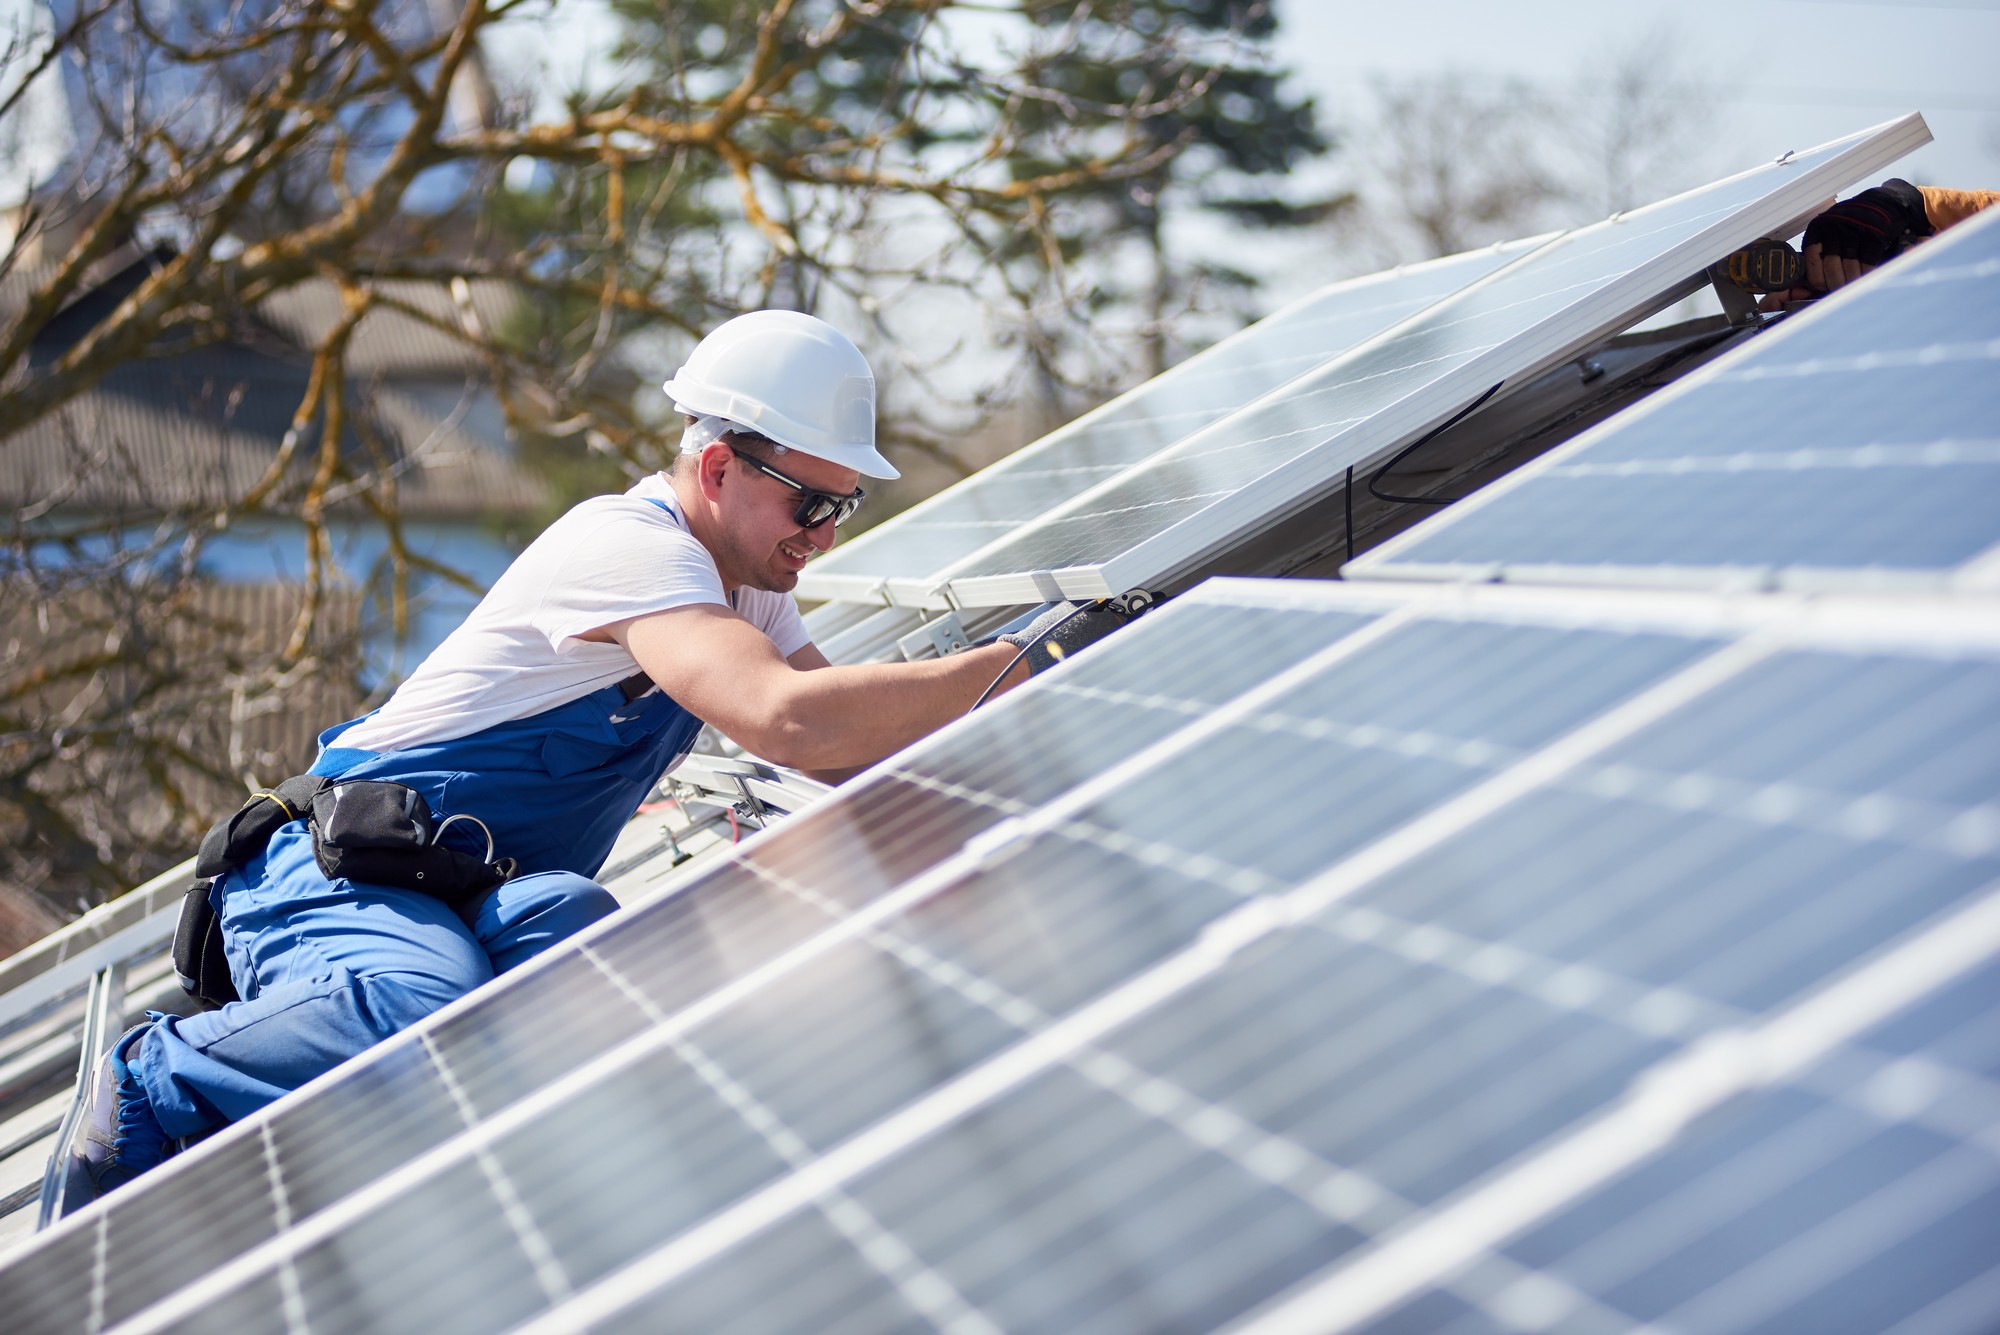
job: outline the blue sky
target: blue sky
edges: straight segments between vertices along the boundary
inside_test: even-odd
[[[1285,36],[1283,50],[1305,86],[1337,108],[1370,78],[1402,79],[1447,73],[1497,80],[1516,77],[1587,88],[1590,65],[1641,43],[1663,43],[1679,56],[1682,94],[1715,110],[1713,174],[1726,173],[1917,110],[1924,113],[1938,142],[1907,159],[1901,169],[1918,183],[2000,189],[2000,0],[1596,0],[1429,0],[1401,5],[1337,3],[1332,0],[1274,0]]]

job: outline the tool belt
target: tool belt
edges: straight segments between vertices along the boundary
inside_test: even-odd
[[[459,910],[479,900],[517,873],[513,858],[494,859],[491,831],[475,818],[458,814],[438,823],[421,794],[403,784],[378,780],[339,781],[305,774],[253,795],[241,808],[206,831],[196,858],[196,881],[187,889],[173,947],[174,965],[185,992],[215,1007],[238,999],[224,955],[220,923],[208,897],[212,881],[255,857],[283,823],[304,818],[312,837],[316,863],[323,875],[410,889],[435,896]],[[443,846],[437,839],[447,827],[461,820],[475,825],[487,835],[484,859]]]

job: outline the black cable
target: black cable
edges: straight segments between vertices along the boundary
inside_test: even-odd
[[[1019,651],[1003,670],[981,694],[967,711],[975,710],[985,703],[1006,677],[1029,653],[1037,645],[1084,612],[1098,605],[1101,600],[1079,605],[1068,614],[1031,639],[1027,644],[1022,646]]]
[[[1442,506],[1450,504],[1458,498],[1436,498],[1395,495],[1380,491],[1377,484],[1411,453],[1459,423],[1489,400],[1504,385],[1504,380],[1491,387],[1449,419],[1403,448],[1369,478],[1368,487],[1370,495],[1379,500],[1396,503]]]
[[[1352,488],[1354,471],[1352,465],[1346,467],[1345,485],[1343,490],[1346,552],[1346,561],[1351,563],[1355,556]]]

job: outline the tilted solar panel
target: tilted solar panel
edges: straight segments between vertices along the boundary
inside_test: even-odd
[[[964,481],[815,560],[800,576],[801,597],[891,601],[908,606],[936,606],[936,591],[952,569],[1036,518],[1509,262],[1549,238],[1537,237],[1331,284],[1212,346]]]
[[[1048,514],[953,570],[949,592],[959,606],[1114,595],[1159,581],[1336,491],[1348,467],[1366,468],[1493,387],[1525,379],[1689,290],[1705,268],[1752,238],[1798,226],[1839,186],[1873,173],[1930,139],[1921,117],[1914,115],[1565,235],[1305,377],[1300,378]]]
[[[1752,341],[1662,393],[1350,565],[1351,574],[1411,578],[1481,578],[1523,581],[1878,587],[2000,582],[2000,213],[1991,212],[1960,226]]]
[[[1996,1004],[1986,969],[2000,950],[2000,628],[1944,610],[1543,592],[1220,582],[1192,593],[776,831],[683,895],[597,931],[71,1221],[0,1273],[0,1298],[18,1330],[83,1329],[94,1307],[127,1330],[1203,1329],[1241,1318],[1433,1329],[1444,1311],[1478,1329],[1543,1313],[1605,1328],[1681,1311],[1767,1312],[1773,1329],[1874,1329],[1949,1296],[1991,1324],[1993,1259],[1964,1248],[1927,1269],[1896,1266],[1897,1249],[1997,1225],[1977,1043],[1950,1037]],[[1722,1163],[1752,1133],[1817,1098],[1835,1109],[1801,1131],[1815,1200],[1894,1201],[1896,1210],[1755,1213],[1716,1171],[1663,1174],[1660,1165]],[[135,1226],[259,1206],[271,1228],[184,1250],[182,1272],[125,1290],[158,1241]],[[1755,1233],[1757,1246],[1675,1259],[1687,1210]],[[380,1147],[380,1174],[291,1194],[354,1136]],[[1785,1264],[1835,1219],[1845,1266]],[[1865,1308],[1828,1297],[1873,1278]],[[405,1118],[419,1147],[391,1153]]]

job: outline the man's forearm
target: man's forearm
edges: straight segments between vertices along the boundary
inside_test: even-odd
[[[841,771],[871,765],[967,712],[1019,652],[1012,645],[992,644],[941,659],[912,663],[839,666],[797,673],[788,681],[784,696],[756,739],[738,738],[739,743],[777,763],[808,771]],[[1026,664],[1014,668],[1000,688],[1005,691],[1027,678]]]

